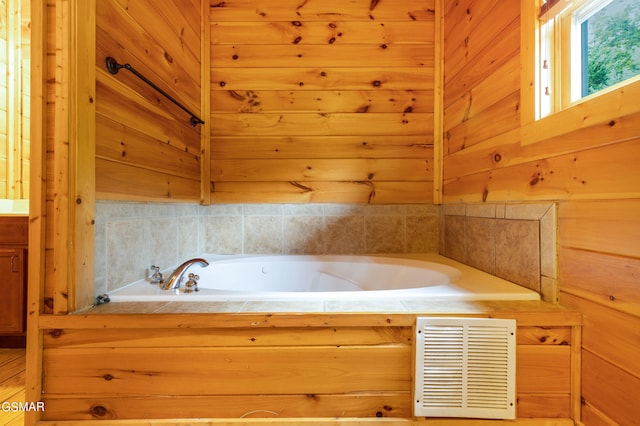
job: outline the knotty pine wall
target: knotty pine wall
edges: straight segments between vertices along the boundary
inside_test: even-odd
[[[117,75],[110,74],[105,67],[105,57],[112,56],[121,64],[127,63],[197,115],[201,116],[201,6],[199,0],[151,1],[100,0],[96,2],[96,196],[105,199],[151,199],[187,201],[200,201],[200,175],[201,171],[200,126],[191,127],[187,114],[127,70],[121,69]]]
[[[98,313],[43,318],[43,392],[39,397],[47,404],[42,421],[76,420],[89,423],[127,419],[150,419],[149,424],[190,424],[198,418],[216,425],[232,418],[239,424],[265,423],[267,417],[273,424],[379,424],[380,417],[388,417],[391,425],[450,425],[453,419],[413,419],[413,363],[416,314],[366,313],[305,314],[269,313],[228,314],[223,312],[163,314],[157,305],[150,304],[155,315],[127,315],[132,306],[113,303],[96,308]],[[574,424],[569,418],[577,405],[574,371],[577,315],[540,302],[481,302],[449,305],[435,302],[421,306],[426,314],[443,315],[449,308],[454,316],[512,318],[517,320],[517,424],[556,425]],[[515,424],[509,420],[490,424]]]
[[[211,186],[212,202],[303,202],[430,203],[433,199],[434,63],[435,16],[434,0],[344,2],[339,0],[317,2],[250,0],[211,1],[210,12],[211,34]]]
[[[7,59],[8,55],[7,46],[7,9],[6,4],[2,3],[0,11],[0,51],[4,53],[0,58],[0,198],[6,198],[8,175],[7,170],[7,153],[8,149],[7,142],[7,105],[8,101],[7,94]]]
[[[33,61],[42,74],[34,86],[34,120],[35,161],[33,175],[32,217],[30,221],[29,298],[29,343],[27,401],[38,401],[42,396],[42,371],[51,367],[56,370],[58,349],[48,346],[47,353],[43,352],[43,335],[45,331],[65,337],[64,330],[71,328],[90,328],[99,329],[136,327],[129,317],[112,318],[100,319],[100,315],[49,315],[50,313],[63,314],[85,304],[72,301],[93,277],[89,270],[92,264],[93,189],[90,194],[85,187],[77,188],[92,173],[87,173],[87,163],[93,171],[93,157],[87,150],[87,132],[101,134],[98,113],[92,128],[93,108],[101,111],[100,100],[95,100],[91,82],[107,77],[101,69],[100,60],[93,57],[94,50],[90,47],[88,65],[81,61],[83,49],[94,45],[90,29],[94,27],[92,6],[98,3],[84,0],[48,0],[46,7],[37,1],[37,26],[40,35],[35,40],[37,54]],[[523,335],[541,356],[535,358],[540,370],[524,368],[533,386],[526,392],[536,394],[528,408],[533,417],[543,408],[548,408],[548,399],[543,396],[552,394],[568,401],[566,395],[570,392],[568,358],[568,351],[562,340],[546,337],[544,322],[530,322],[531,330]],[[97,195],[117,197],[124,196],[125,185],[114,185],[113,189],[100,191]],[[176,317],[170,314],[160,328],[190,330],[175,323]],[[141,186],[132,178],[128,183],[132,197],[153,197],[153,191],[143,195],[134,192]],[[570,409],[565,402],[553,414],[557,417],[564,417]],[[157,319],[142,315],[137,318],[155,324]],[[109,178],[108,174],[98,168],[98,179]],[[546,351],[552,351],[562,359],[545,357]],[[409,327],[414,322],[412,317],[399,327]],[[557,372],[561,375],[562,391],[555,386],[559,381]],[[542,381],[556,390],[549,393],[546,385],[538,386]],[[372,327],[371,318],[365,318],[365,327]],[[126,73],[111,78],[117,81],[126,77]],[[179,368],[187,368],[193,373],[192,366],[181,364]],[[136,338],[147,339],[143,330]],[[380,325],[386,327],[391,323],[385,319]],[[102,380],[118,383],[103,375]],[[540,318],[545,321],[550,316],[545,313]],[[348,328],[354,315],[348,315]],[[225,328],[235,324],[223,321]],[[39,413],[26,413],[34,419]],[[98,157],[95,163],[108,162]],[[126,166],[113,159],[112,164]],[[553,345],[551,350],[538,348]],[[82,340],[71,344],[84,345]],[[184,353],[192,353],[187,346]],[[73,74],[68,68],[74,65]],[[298,321],[306,316],[296,316]],[[118,57],[122,63],[128,60]],[[117,341],[117,329],[113,335]],[[541,370],[549,374],[537,374]],[[64,377],[62,383],[70,383]],[[323,327],[327,325],[321,317]]]
[[[521,146],[520,66],[524,61],[520,48],[520,2],[474,1],[446,2],[445,18],[444,161],[444,201],[448,204],[462,203],[552,201],[559,202],[559,284],[561,304],[584,314],[582,350],[582,417],[584,424],[634,424],[640,416],[636,395],[640,389],[640,219],[640,114],[619,115],[617,105],[609,105],[610,117],[605,124],[558,132],[566,134]]]

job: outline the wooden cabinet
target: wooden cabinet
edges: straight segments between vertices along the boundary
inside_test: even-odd
[[[0,334],[22,334],[25,330],[25,255],[25,249],[20,249],[0,248]]]
[[[28,236],[28,217],[0,217],[0,336],[24,336],[26,329],[26,286],[27,278],[26,267]],[[0,343],[6,340],[0,339]]]

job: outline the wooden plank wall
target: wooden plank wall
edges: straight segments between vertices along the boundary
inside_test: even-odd
[[[411,0],[400,3],[388,1],[319,1],[212,0],[210,12],[211,32],[211,193],[213,202],[318,202],[429,203],[433,200],[434,26],[434,0]]]
[[[18,185],[22,185],[19,193],[21,198],[28,199],[30,192],[30,157],[31,135],[30,109],[31,101],[30,89],[31,65],[31,31],[30,0],[21,0],[20,29],[21,38],[20,42],[21,50],[20,55],[21,95],[20,122],[21,142],[19,166],[20,173]],[[19,194],[15,192],[14,197]]]
[[[25,199],[29,198],[29,186],[30,118],[30,84],[30,5],[29,0],[5,0],[0,3],[0,70],[0,198]]]
[[[191,127],[189,120],[190,116],[124,68],[116,75],[109,74],[105,66],[106,57],[112,56],[121,64],[127,63],[197,115],[201,114],[201,6],[199,0],[149,1],[100,0],[96,4],[96,37],[97,41],[96,68],[97,101],[96,128],[96,190],[98,198],[109,199],[200,201],[201,144],[200,139],[201,126]]]
[[[9,169],[8,161],[10,157],[9,155],[8,138],[7,136],[9,115],[7,110],[10,103],[8,87],[9,80],[8,71],[8,58],[11,52],[8,40],[9,34],[8,24],[9,18],[9,9],[6,0],[0,3],[0,52],[3,52],[0,56],[0,198],[7,198],[8,196]]]
[[[618,424],[632,424],[640,418],[640,410],[636,398],[640,388],[640,265],[640,199],[585,200],[560,203],[560,243],[561,303],[584,313],[582,364],[583,389],[582,396],[584,401],[582,414],[585,425],[600,424],[610,420]],[[640,150],[640,140],[636,139],[636,151]],[[638,182],[638,175],[627,178]],[[600,161],[608,161],[604,154]]]
[[[640,416],[640,406],[635,402],[640,386],[640,241],[640,115],[618,115],[616,105],[610,105],[610,120],[605,124],[588,127],[524,146],[520,142],[520,2],[474,1],[447,2],[445,21],[444,199],[446,203],[519,202],[537,200],[550,200],[559,202],[559,283],[561,304],[579,310],[584,316],[582,355],[582,418],[585,424],[633,424]]]
[[[69,170],[68,158],[69,154],[68,137],[68,100],[67,91],[69,86],[68,75],[62,71],[68,69],[68,48],[66,44],[67,34],[62,30],[68,28],[69,24],[63,17],[68,16],[68,5],[62,1],[48,0],[45,8],[46,30],[45,63],[41,68],[47,85],[43,95],[45,99],[43,110],[44,117],[40,117],[37,122],[42,123],[42,141],[34,145],[40,152],[32,154],[43,158],[39,161],[44,163],[40,177],[44,182],[45,202],[41,210],[32,212],[40,220],[46,220],[46,233],[44,237],[44,258],[36,261],[44,263],[46,274],[46,286],[40,296],[46,312],[65,313],[69,310],[66,298],[68,291],[66,262],[57,264],[63,258],[62,247],[67,246],[68,218],[69,213],[67,204],[69,188],[68,176]],[[30,247],[30,252],[40,248]]]
[[[32,299],[31,313],[41,310],[46,313],[62,314],[93,303],[94,190],[94,145],[86,142],[93,139],[95,114],[94,63],[95,27],[93,1],[49,0],[45,3],[33,4],[33,45],[34,63],[31,84],[34,93],[31,107],[33,123],[31,127],[33,138],[31,153],[33,192],[30,198],[30,249],[29,268],[30,286],[34,293],[38,292],[38,300]]]
[[[46,405],[42,420],[89,420],[195,418],[310,418],[373,419],[379,417],[412,419],[412,398],[415,315],[353,314],[327,316],[310,313],[306,315],[292,314],[211,315],[199,314],[181,317],[176,327],[176,315],[161,315],[153,317],[105,315],[74,316],[65,321],[68,327],[44,330],[43,381],[42,399]],[[569,419],[571,411],[573,326],[563,319],[564,313],[547,311],[541,314],[511,312],[490,314],[517,319],[517,418]]]

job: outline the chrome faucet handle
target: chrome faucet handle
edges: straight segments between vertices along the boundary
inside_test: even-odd
[[[160,284],[164,281],[162,273],[160,272],[160,268],[159,266],[151,265],[150,269],[154,272],[153,273],[150,278],[150,283],[153,284]]]
[[[188,280],[185,285],[185,293],[195,292],[199,291],[198,286],[199,275],[197,275],[193,273],[189,273],[188,276]]]
[[[160,286],[165,290],[175,290],[179,289],[183,277],[183,273],[187,270],[186,269],[195,264],[199,264],[205,266],[209,265],[209,262],[202,258],[194,258],[186,261],[176,268],[166,281]]]

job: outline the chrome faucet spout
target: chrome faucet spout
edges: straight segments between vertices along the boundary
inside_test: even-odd
[[[202,258],[194,258],[189,260],[188,260],[176,268],[176,270],[172,273],[167,281],[163,284],[162,288],[165,290],[172,290],[180,288],[181,280],[182,276],[187,269],[192,265],[198,263],[204,266],[208,266],[209,262]]]

